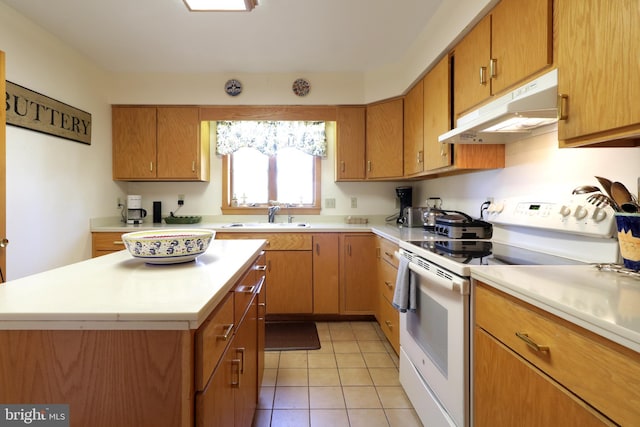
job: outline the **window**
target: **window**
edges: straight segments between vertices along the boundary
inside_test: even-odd
[[[296,213],[320,213],[320,165],[321,157],[326,156],[326,143],[325,126],[323,122],[280,121],[276,122],[254,121],[226,121],[217,123],[217,153],[224,155],[223,168],[223,213],[257,213],[260,209],[264,210],[273,201],[291,206]]]

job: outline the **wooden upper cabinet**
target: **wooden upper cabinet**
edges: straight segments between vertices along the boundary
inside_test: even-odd
[[[455,47],[454,106],[456,119],[491,96],[499,94],[525,80],[550,65],[553,61],[552,48],[552,0],[503,0]]]
[[[341,106],[337,108],[337,140],[335,176],[335,181],[365,180],[365,130],[366,106]]]
[[[491,55],[491,15],[488,15],[479,22],[461,41],[455,48],[454,59],[454,105],[456,118],[463,112],[478,104],[489,97],[491,92],[488,66]]]
[[[209,145],[208,122],[199,122],[199,109],[195,107],[116,106],[112,106],[113,180],[148,181],[209,181]]]
[[[424,126],[424,169],[428,171],[449,166],[452,162],[451,155],[451,145],[439,142],[437,137],[450,130],[450,74],[449,57],[445,56],[424,78],[424,106],[423,110],[424,116],[423,120]]]
[[[153,179],[156,175],[155,167],[156,163],[156,107],[123,107],[113,106],[112,111],[112,133],[113,179],[117,180],[136,179]]]
[[[189,107],[157,107],[157,178],[162,179],[174,179],[197,180],[199,176],[200,162],[200,125],[198,108]]]
[[[634,142],[628,140],[640,137],[640,109],[637,104],[640,94],[640,86],[638,54],[640,50],[640,3],[635,0],[606,1],[602,0],[564,0],[556,2],[557,14],[557,34],[558,92],[566,97],[562,109],[567,118],[558,122],[558,133],[561,146],[578,146],[615,140],[611,145],[637,144],[638,138]]]
[[[424,88],[423,80],[420,80],[407,94],[404,99],[404,172],[405,176],[411,176],[421,173],[424,169]]]
[[[403,98],[397,98],[369,105],[366,110],[366,179],[379,179],[403,177]]]

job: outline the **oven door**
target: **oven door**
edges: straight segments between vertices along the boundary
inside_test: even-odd
[[[415,312],[400,313],[400,346],[413,366],[403,368],[401,360],[401,381],[403,385],[410,382],[406,377],[411,371],[419,373],[426,389],[421,396],[410,396],[418,412],[418,407],[427,408],[428,413],[419,414],[423,422],[432,425],[454,425],[460,427],[469,425],[470,390],[469,385],[469,280],[458,276],[420,259],[421,264],[429,264],[427,269],[417,264],[415,259],[408,264],[418,279],[417,308]]]

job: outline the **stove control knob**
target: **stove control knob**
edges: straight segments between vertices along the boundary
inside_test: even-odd
[[[592,215],[592,219],[597,223],[601,222],[602,221],[607,217],[607,213],[604,209],[596,207]]]
[[[582,205],[578,205],[576,208],[574,215],[576,218],[580,220],[585,218],[588,214],[588,210],[583,206]]]
[[[562,205],[559,212],[563,217],[567,217],[568,216],[571,214],[571,210],[568,206],[564,205]]]

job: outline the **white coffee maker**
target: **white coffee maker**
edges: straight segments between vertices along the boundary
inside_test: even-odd
[[[147,213],[145,209],[142,209],[142,202],[141,195],[127,195],[127,215],[126,220],[127,224],[141,224]]]

